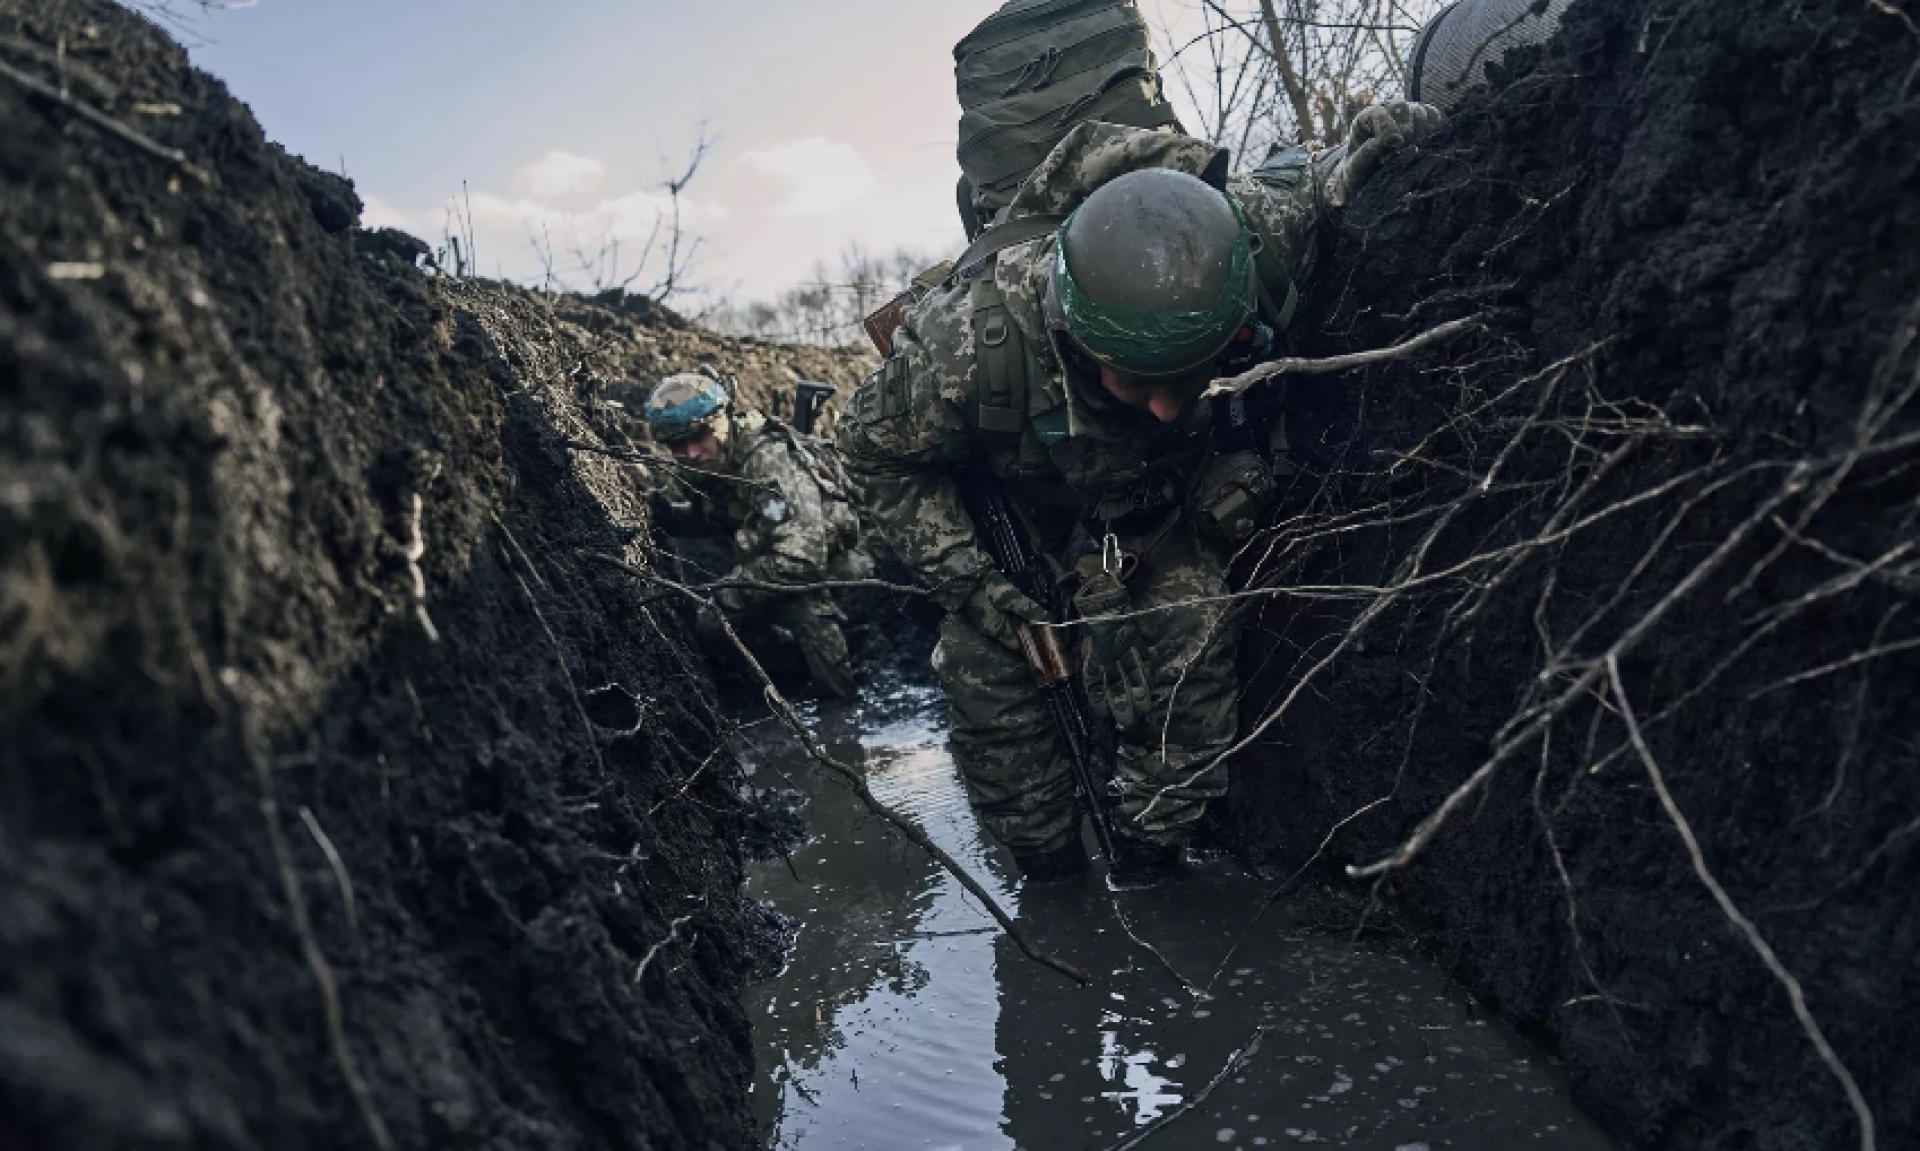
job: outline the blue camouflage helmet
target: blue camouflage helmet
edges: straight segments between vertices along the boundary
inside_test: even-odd
[[[704,374],[684,373],[667,377],[652,390],[644,404],[643,415],[657,440],[668,443],[693,438],[708,428],[715,416],[725,410],[729,402],[727,391],[721,383]]]

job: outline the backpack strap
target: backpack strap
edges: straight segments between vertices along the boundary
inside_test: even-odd
[[[991,274],[975,276],[968,292],[972,309],[971,324],[975,342],[974,386],[976,405],[976,428],[990,433],[1019,434],[1025,426],[1032,359],[1023,336],[1009,314],[1005,298]]]
[[[1064,223],[1066,217],[1061,215],[1038,214],[1019,217],[993,226],[978,235],[953,265],[958,275],[971,274],[984,260],[1010,247],[1050,235]]]

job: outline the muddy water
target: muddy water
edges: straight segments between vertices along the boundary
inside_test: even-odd
[[[915,818],[998,895],[1040,943],[1093,973],[1096,985],[1084,990],[1022,958],[964,891],[843,791],[808,769],[797,747],[767,724],[752,730],[754,784],[805,790],[812,840],[790,860],[754,868],[749,888],[803,925],[786,970],[748,992],[759,1054],[754,1109],[771,1148],[1098,1149],[1116,1146],[1218,1086],[1140,1144],[1146,1148],[1250,1148],[1322,1143],[1390,1151],[1612,1148],[1571,1103],[1564,1079],[1550,1062],[1497,1023],[1478,1016],[1464,992],[1404,947],[1352,940],[1355,910],[1323,895],[1278,903],[1248,931],[1271,886],[1223,861],[1164,888],[1112,897],[1093,875],[1078,884],[1021,891],[1007,856],[983,838],[945,751],[937,694],[905,686],[886,698],[817,716],[824,737],[843,760],[864,764],[877,795]]]

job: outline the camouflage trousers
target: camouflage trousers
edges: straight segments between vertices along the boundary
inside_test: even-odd
[[[840,624],[841,614],[826,591],[816,591],[803,594],[740,596],[726,612],[727,619],[750,646],[758,641],[757,633],[776,626],[786,631],[802,654],[815,687],[828,694],[844,698],[852,695],[855,689],[851,675],[848,644]],[[716,648],[728,647],[717,635],[703,635],[701,639]],[[713,624],[703,624],[703,631],[718,631]]]
[[[1117,767],[1121,796],[1116,827],[1124,834],[1156,844],[1182,845],[1210,801],[1226,794],[1226,767],[1210,762],[1233,741],[1238,726],[1237,621],[1217,599],[1228,591],[1219,561],[1180,523],[1140,554],[1137,567],[1119,579],[1099,570],[1096,556],[1075,603],[1084,622],[1074,629],[1074,652],[1096,719],[1112,722],[1117,734]],[[972,804],[991,834],[1016,852],[1031,853],[1062,847],[1078,834],[1079,815],[1071,769],[1049,706],[1021,655],[975,629],[958,615],[945,618],[933,664],[950,708],[950,746],[964,777]]]

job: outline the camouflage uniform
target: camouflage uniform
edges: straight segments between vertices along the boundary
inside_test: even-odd
[[[731,531],[735,564],[726,581],[797,584],[866,578],[872,572],[871,559],[860,546],[860,527],[844,477],[836,475],[826,444],[809,443],[784,424],[754,412],[735,409],[718,466],[709,474],[691,473],[690,482],[703,497],[700,515],[707,531]],[[847,644],[839,622],[844,618],[825,589],[796,594],[730,587],[717,594],[716,601],[732,623],[747,627],[775,625],[785,628],[796,641],[817,684],[838,695],[852,694]],[[664,526],[689,532],[700,530],[695,521],[669,519]]]
[[[1211,761],[1234,740],[1237,727],[1236,627],[1219,598],[1227,591],[1222,562],[1182,506],[1194,477],[1206,462],[1211,415],[1206,403],[1191,404],[1178,422],[1166,426],[1111,399],[1096,379],[1070,378],[1041,310],[1057,241],[1050,235],[1012,248],[948,281],[912,308],[895,338],[895,354],[860,389],[839,427],[841,449],[881,530],[947,611],[933,662],[952,711],[951,744],[977,810],[993,835],[1022,855],[1063,849],[1078,833],[1069,766],[1049,711],[1010,635],[988,635],[961,612],[992,566],[961,503],[956,474],[980,466],[1000,477],[1043,551],[1081,575],[1077,654],[1091,704],[1116,728],[1122,832],[1154,844],[1177,845],[1227,784],[1224,768]],[[1005,217],[1065,214],[1106,181],[1139,168],[1167,167],[1224,184],[1264,243],[1258,269],[1263,313],[1283,328],[1297,303],[1295,285],[1307,271],[1320,204],[1319,179],[1305,153],[1290,154],[1251,175],[1226,179],[1227,153],[1188,137],[1090,122],[1074,129],[1022,185]],[[991,358],[1025,344],[1024,401],[996,388]],[[995,339],[998,314],[1017,327],[1018,340]]]

